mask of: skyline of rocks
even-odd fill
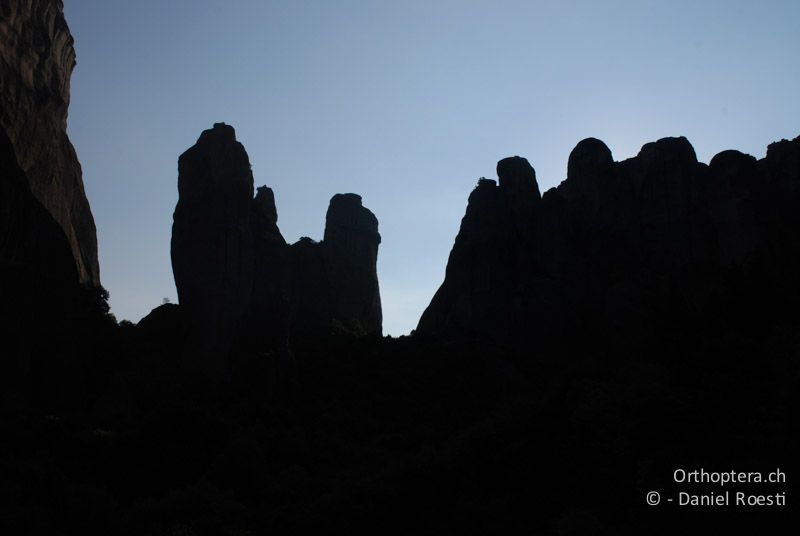
[[[632,337],[637,330],[657,329],[663,323],[712,315],[718,295],[736,291],[730,278],[754,278],[753,285],[764,292],[797,292],[797,286],[783,271],[798,266],[798,246],[786,229],[798,229],[798,212],[788,208],[800,204],[800,137],[771,144],[764,159],[758,160],[737,151],[722,151],[708,165],[698,162],[693,148],[687,139],[679,136],[645,144],[637,156],[617,163],[605,143],[592,137],[579,142],[569,157],[567,179],[540,197],[534,171],[524,158],[514,157],[498,162],[499,183],[481,178],[472,193],[449,259],[445,279],[418,323],[418,334],[514,341],[534,336],[541,340],[554,340],[578,332],[622,333]]]
[[[382,334],[381,309],[376,268],[379,238],[377,217],[362,205],[361,197],[355,194],[337,194],[332,198],[327,212],[324,236],[320,243],[306,238],[293,245],[287,244],[278,227],[278,213],[272,189],[260,186],[254,198],[254,180],[247,151],[236,139],[234,127],[216,122],[212,128],[203,132],[196,144],[180,155],[178,181],[179,199],[175,209],[171,245],[171,255],[182,320],[181,330],[185,365],[213,378],[226,378],[236,353],[270,352],[276,355],[282,369],[292,369],[290,340],[294,337],[317,337],[335,333],[362,335]]]
[[[514,331],[534,318],[553,329],[586,321],[586,315],[614,317],[626,307],[641,307],[634,269],[666,277],[686,267],[698,271],[751,265],[770,251],[794,251],[778,238],[783,226],[796,224],[792,205],[796,200],[797,140],[772,143],[764,160],[735,151],[722,151],[708,165],[699,163],[689,141],[679,136],[645,144],[637,157],[615,163],[606,144],[592,137],[579,143],[570,156],[566,181],[541,195],[533,168],[523,157],[508,157],[497,164],[498,183],[483,178],[471,196],[443,283],[419,321],[419,333],[496,325]],[[235,139],[233,128],[220,124],[197,142],[214,148],[213,138],[227,139],[233,153],[198,157],[189,173],[210,184],[212,194],[184,185],[176,212],[176,232],[187,253],[179,253],[176,266],[179,300],[197,313],[200,338],[233,330],[243,317],[251,328],[271,332],[258,344],[286,348],[291,334],[339,331],[363,334],[381,334],[382,317],[376,261],[379,238],[376,219],[355,194],[336,194],[329,207],[322,241],[306,239],[287,245],[278,228],[274,194],[264,186],[253,198],[252,174],[245,150]],[[60,3],[43,0],[2,5],[5,20],[0,57],[2,98],[18,105],[3,107],[0,117],[8,157],[7,188],[21,189],[56,222],[68,244],[79,282],[100,288],[96,233],[76,156],[65,131],[71,73],[75,65],[74,45]],[[41,239],[25,245],[8,235],[3,244],[7,266],[23,264],[41,280],[72,278],[66,269],[48,273],[58,246]],[[577,317],[575,302],[591,294],[596,303]],[[215,185],[209,177],[234,174],[239,178]],[[15,224],[14,207],[3,210],[10,229]],[[221,354],[231,351],[234,336],[226,334]],[[184,210],[206,195],[193,217]],[[210,248],[203,230],[220,235]],[[204,262],[217,253],[223,263]],[[689,301],[705,299],[690,292]],[[258,327],[259,318],[272,318]]]

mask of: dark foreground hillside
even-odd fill
[[[611,348],[592,339],[577,338],[560,348],[536,348],[514,353],[478,344],[440,344],[408,339],[329,339],[297,350],[298,375],[293,385],[274,386],[274,374],[255,363],[242,363],[229,387],[214,390],[202,382],[175,377],[169,338],[143,336],[136,328],[121,327],[105,352],[124,365],[109,378],[109,385],[88,411],[33,411],[3,415],[2,470],[2,521],[25,534],[234,534],[368,532],[399,534],[440,533],[629,534],[682,532],[690,527],[770,534],[797,524],[797,507],[792,507],[797,441],[798,324],[780,322],[676,333],[673,340],[659,347]],[[730,488],[756,493],[787,491],[789,507],[697,508],[645,504],[645,493],[659,489],[664,496],[684,489],[671,481],[674,469],[770,471],[778,467],[788,475],[788,483],[777,487],[753,484]],[[714,486],[693,486],[688,491],[720,491]]]

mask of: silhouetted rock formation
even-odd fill
[[[529,292],[529,275],[535,272],[535,246],[533,242],[536,215],[541,201],[534,171],[525,158],[513,157],[500,161],[497,167],[500,183],[482,178],[469,197],[468,207],[448,262],[445,282],[440,288],[420,321],[420,332],[431,331],[436,326],[447,326],[448,330],[465,333],[473,328],[496,331],[514,331],[518,313],[510,304],[525,298]]]
[[[317,335],[335,333],[347,333],[359,335],[382,334],[382,315],[376,266],[378,249],[381,240],[378,230],[378,222],[374,214],[362,205],[361,197],[355,194],[336,194],[331,200],[326,217],[326,225],[323,242],[317,243],[305,237],[291,247],[292,268],[293,332],[298,335]]]
[[[80,281],[95,286],[100,285],[95,225],[83,187],[80,167],[73,147],[66,134],[67,111],[70,99],[70,77],[75,64],[73,40],[63,16],[63,6],[60,0],[25,0],[0,2],[0,102],[0,124],[12,146],[17,163],[21,169],[29,191],[58,223],[66,236]]]
[[[498,163],[499,184],[482,178],[472,194],[449,260],[445,280],[421,318],[416,332],[429,335],[478,337],[505,341],[538,339],[553,342],[575,333],[623,334],[630,339],[682,322],[700,321],[725,309],[718,296],[745,292],[780,293],[785,300],[798,297],[798,285],[789,273],[798,268],[798,247],[788,231],[799,227],[800,139],[772,144],[761,162],[733,150],[717,154],[709,166],[698,162],[692,146],[682,136],[646,144],[636,157],[616,164],[604,143],[592,138],[580,142],[570,155],[567,179],[540,199],[534,174],[518,156]]]
[[[254,277],[251,303],[246,322],[246,333],[241,345],[245,349],[259,349],[268,348],[274,351],[278,360],[277,365],[281,373],[286,373],[294,366],[289,348],[290,314],[290,295],[288,246],[277,225],[278,218],[273,191],[265,186],[260,186],[252,203],[251,221],[254,249]]]
[[[253,288],[254,250],[251,217],[253,205],[253,178],[248,156],[243,146],[236,140],[234,128],[218,122],[213,128],[203,132],[195,145],[180,156],[178,186],[179,198],[174,214],[171,245],[172,264],[180,305],[184,308],[187,328],[185,353],[187,364],[215,377],[224,377],[228,372],[228,356],[241,321],[249,306]]]
[[[305,239],[290,248],[279,231],[273,191],[261,186],[253,198],[253,178],[247,153],[235,137],[234,129],[222,122],[202,133],[195,145],[179,158],[179,199],[174,216],[171,252],[174,274],[185,327],[184,357],[187,365],[217,379],[229,375],[232,355],[271,351],[277,355],[279,369],[292,368],[289,346],[289,334],[301,336],[327,334],[342,330],[358,334],[381,333],[381,313],[376,268],[379,239],[376,217],[361,205],[361,198],[354,194],[335,195],[329,207],[324,241],[317,244]]]

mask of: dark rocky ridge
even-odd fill
[[[236,141],[234,128],[219,122],[202,133],[196,144],[180,156],[178,186],[179,198],[174,214],[171,245],[171,257],[179,302],[185,314],[185,353],[192,356],[186,363],[216,377],[226,374],[226,360],[242,318],[250,305],[254,274],[254,252],[251,213],[253,206],[253,179],[248,156],[243,146]]]
[[[253,179],[248,155],[230,126],[218,122],[212,129],[203,132],[195,145],[179,158],[179,199],[174,216],[171,255],[183,320],[184,353],[187,364],[212,377],[219,378],[228,375],[231,355],[267,351],[275,352],[282,369],[292,368],[288,342],[291,336],[310,337],[344,331],[359,335],[381,333],[381,311],[376,268],[379,239],[377,220],[356,194],[337,194],[332,199],[327,213],[324,240],[318,243],[305,239],[290,247],[283,238],[277,225],[277,213],[273,191],[262,185],[253,198]]]
[[[253,236],[254,258],[254,275],[251,302],[246,317],[242,348],[269,348],[274,350],[281,370],[285,372],[293,367],[289,344],[291,321],[288,246],[277,225],[278,217],[273,191],[264,185],[257,189],[251,211],[251,227]]]
[[[75,63],[73,40],[63,15],[63,3],[59,0],[31,0],[26,2],[0,2],[0,101],[10,104],[0,108],[0,125],[11,144],[30,191],[60,226],[68,241],[80,281],[93,286],[100,286],[95,223],[83,187],[81,167],[66,132],[68,106],[70,101],[70,79]]]
[[[509,342],[536,337],[543,344],[578,333],[624,334],[628,339],[683,322],[700,322],[710,316],[732,314],[733,309],[725,310],[718,298],[737,293],[737,287],[783,299],[796,299],[799,287],[790,273],[800,267],[797,241],[786,231],[799,229],[797,207],[800,202],[800,138],[770,145],[766,158],[759,161],[736,151],[721,152],[707,165],[698,162],[692,145],[682,136],[646,144],[635,158],[614,163],[610,150],[601,141],[590,138],[579,143],[569,157],[567,180],[539,197],[533,170],[525,171],[524,159],[504,159],[498,165],[499,184],[482,178],[472,194],[448,263],[445,280],[419,321],[417,334],[477,338]],[[527,175],[527,182],[509,181],[509,176]]]
[[[376,266],[378,250],[381,238],[378,232],[378,222],[374,214],[362,205],[361,196],[350,194],[337,194],[331,199],[326,216],[326,224],[323,241],[318,243],[308,239],[303,239],[291,246],[293,314],[297,335],[313,335],[336,332],[363,335],[380,335],[382,331],[382,314]]]

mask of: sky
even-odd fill
[[[721,150],[736,149],[762,158],[770,142],[800,135],[800,4],[797,0],[545,1],[404,0],[400,1],[202,0],[65,0],[65,14],[76,42],[77,65],[73,75],[68,131],[82,164],[85,187],[97,224],[102,284],[110,291],[112,312],[119,318],[136,322],[165,299],[177,301],[169,254],[172,216],[177,199],[177,158],[217,121],[233,125],[250,158],[256,185],[266,184],[274,190],[282,234],[291,243],[303,236],[321,240],[328,202],[335,193],[356,192],[379,219],[382,238],[378,261],[385,334],[399,336],[412,330],[443,278],[447,260],[471,191],[480,177],[495,178],[496,161],[517,154],[531,161],[543,192],[564,180],[569,153],[580,140],[594,136],[606,142],[617,161],[634,156],[643,144],[667,136],[687,136],[704,163]]]

